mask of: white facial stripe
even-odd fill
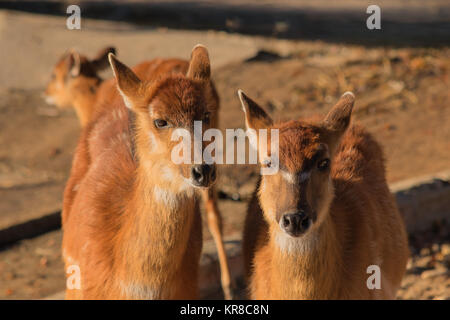
[[[152,104],[150,104],[149,107],[149,113],[150,117],[154,118],[156,116],[153,110]]]
[[[296,177],[292,174],[286,171],[282,170],[281,172],[283,179],[287,182],[291,184],[295,184],[296,182]]]
[[[153,132],[149,131],[148,133],[150,148],[150,150],[157,150],[158,143],[157,142],[155,135],[154,136]]]
[[[267,209],[268,217],[272,217],[275,222],[276,222],[276,215],[275,210],[271,209]]]
[[[302,183],[306,181],[310,178],[311,174],[311,171],[305,171],[300,174],[298,178],[297,177],[297,176],[293,174],[283,170],[281,172],[283,179],[287,182],[291,184],[296,184],[298,179],[299,184],[300,183]]]

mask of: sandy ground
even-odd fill
[[[62,231],[54,231],[32,239],[24,240],[0,252],[0,299],[39,299],[64,291],[65,285],[64,266],[62,260],[60,247],[62,236]],[[412,255],[402,285],[397,295],[397,299],[427,299],[446,300],[450,299],[450,240],[448,236],[450,229],[447,225],[447,229],[431,230],[423,234],[419,246],[411,245]],[[228,209],[243,213],[245,206],[241,203],[222,204],[221,209]],[[205,228],[204,233],[206,239],[211,238]],[[235,217],[232,222],[239,223],[239,218]],[[227,220],[228,227],[231,222]]]
[[[170,57],[189,57],[192,49],[196,44],[201,43],[210,48],[211,62],[216,67],[251,56],[256,51],[256,41],[251,38],[217,32],[173,31],[162,28],[140,28],[126,23],[102,21],[83,19],[81,30],[67,30],[66,25],[66,17],[59,17],[27,14],[4,10],[0,10],[0,38],[2,44],[0,48],[0,60],[8,63],[2,63],[2,72],[0,76],[0,88],[42,88],[49,79],[51,69],[56,62],[57,57],[61,56],[70,47],[88,55],[94,55],[97,50],[106,46],[113,45],[118,48],[118,57],[128,64],[133,65],[145,59],[150,59],[161,56]]]
[[[60,110],[45,104],[41,96],[52,66],[62,52],[74,46],[91,55],[104,45],[117,45],[121,59],[130,65],[157,56],[188,57],[192,47],[200,41],[209,47],[213,66],[213,75],[222,101],[221,114],[221,128],[243,127],[243,119],[236,92],[239,87],[253,97],[277,119],[288,119],[326,113],[341,94],[348,90],[354,91],[357,98],[353,120],[366,126],[383,145],[387,162],[387,175],[390,182],[448,169],[450,162],[450,128],[449,87],[450,49],[370,48],[313,42],[295,42],[246,37],[214,32],[202,32],[136,29],[130,25],[88,20],[83,31],[67,31],[61,18],[12,13],[0,10],[0,61],[4,61],[0,81],[0,224],[18,221],[43,212],[51,212],[60,208],[62,194],[79,132],[77,120],[72,110]],[[0,250],[0,298],[40,298],[64,288],[62,264],[60,258],[60,231],[50,233]],[[449,298],[448,265],[449,229],[445,226],[428,234],[411,235],[413,258],[399,297],[406,299]],[[224,217],[226,234],[240,232],[245,214],[245,201],[252,191],[257,177],[254,166],[223,167],[219,187],[222,198],[220,204]],[[242,200],[234,202],[224,198]],[[205,239],[210,238],[205,229]]]

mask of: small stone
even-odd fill
[[[36,248],[35,251],[36,254],[40,256],[51,256],[53,252],[51,249],[41,248]]]
[[[5,279],[8,280],[12,280],[16,278],[16,275],[12,272],[7,272],[5,275]]]
[[[439,261],[443,261],[444,259],[444,255],[441,253],[439,252],[434,255],[435,259]]]
[[[440,250],[439,244],[433,244],[431,249],[433,253],[434,252],[439,252]]]
[[[53,148],[51,149],[50,149],[49,153],[49,157],[52,158],[60,154],[61,154],[61,149],[57,148]]]
[[[415,260],[414,265],[415,266],[421,268],[430,268],[430,264],[432,263],[432,260],[430,256],[426,256],[424,257],[420,257]]]
[[[422,248],[420,251],[420,255],[422,256],[426,256],[431,254],[431,252],[429,248]]]
[[[438,276],[445,275],[447,272],[447,270],[443,268],[438,268],[440,269],[425,270],[427,271],[422,272],[421,277],[423,279],[427,279]]]
[[[443,259],[443,264],[447,266],[446,267],[450,269],[450,254],[448,254],[444,256]]]
[[[407,266],[407,270],[409,270],[413,268],[414,267],[414,263],[413,263],[412,259],[408,259]]]
[[[47,267],[48,263],[48,259],[46,257],[42,257],[40,260],[40,262],[39,262],[41,266],[46,267]]]
[[[447,244],[442,244],[441,247],[441,253],[445,256],[450,255],[450,244],[446,243]]]
[[[422,57],[415,57],[417,58],[413,58],[410,62],[410,68],[414,70],[421,70],[425,68],[426,64],[425,59]]]

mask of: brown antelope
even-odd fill
[[[251,299],[394,299],[406,267],[408,252],[407,238],[404,224],[386,182],[384,162],[381,147],[362,127],[355,125],[348,129],[355,96],[349,92],[344,95],[321,122],[292,121],[275,124],[263,109],[241,91],[239,93],[247,127],[251,129],[278,129],[278,171],[275,175],[262,175],[249,206],[245,224],[243,246],[246,271]],[[368,266],[379,266],[381,288],[369,288]],[[272,165],[268,156],[260,152],[260,165],[267,167]]]
[[[75,51],[71,50],[62,56],[53,69],[50,82],[49,82],[44,95],[47,103],[54,104],[60,108],[74,107],[82,127],[86,125],[92,117],[97,102],[107,100],[107,94],[112,91],[114,81],[103,81],[98,74],[98,72],[108,67],[108,53],[115,53],[115,48],[111,47],[107,47],[99,51],[95,58],[91,60]]]
[[[74,158],[71,174],[65,190],[63,214],[63,251],[67,270],[71,265],[79,267],[81,279],[79,288],[67,288],[66,297],[72,299],[188,299],[197,298],[197,275],[202,242],[201,218],[196,194],[199,189],[204,195],[215,179],[215,165],[199,165],[175,164],[171,159],[171,152],[177,141],[171,141],[171,133],[179,127],[192,131],[194,120],[202,121],[204,131],[213,125],[218,105],[218,98],[210,77],[209,55],[203,46],[195,46],[189,63],[179,60],[155,60],[150,67],[145,67],[146,79],[140,79],[141,72],[134,72],[110,54],[109,58],[117,83],[117,94],[110,105],[98,106],[93,118],[83,130]],[[208,212],[208,218],[217,226],[217,207]],[[215,217],[209,216],[214,211]]]
[[[109,47],[100,51],[95,58],[91,60],[72,50],[65,54],[55,66],[52,74],[52,78],[45,92],[47,102],[62,108],[72,105],[76,110],[81,126],[85,127],[90,120],[98,113],[106,112],[103,108],[108,108],[112,101],[118,97],[114,79],[104,81],[96,74],[109,64],[107,58],[108,53],[115,53],[115,48]],[[208,226],[217,247],[221,272],[221,281],[225,299],[231,299],[233,286],[230,275],[222,235],[222,220],[217,204],[217,195],[214,185],[207,190],[201,190],[202,197],[205,205]],[[181,73],[186,74],[189,66],[189,61],[175,59],[156,59],[140,63],[132,69],[140,79],[150,81],[165,74]],[[72,171],[71,183],[73,188],[83,177],[89,166],[89,161],[78,161],[77,168]],[[212,100],[216,105],[211,112],[211,127],[218,128],[218,120],[219,100],[213,83],[211,81]],[[64,212],[68,212],[72,201],[68,201],[66,207]],[[123,113],[113,111],[113,119]],[[69,198],[74,196],[70,190],[66,192]]]

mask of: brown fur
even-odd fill
[[[91,60],[73,51],[66,53],[55,66],[49,83],[45,93],[47,100],[61,108],[71,106],[75,108],[82,127],[86,126],[92,119],[96,119],[98,115],[104,113],[119,96],[115,86],[114,78],[104,81],[98,76],[98,71],[104,68],[107,63],[107,53],[115,52],[115,48],[105,48],[99,52],[95,58]],[[201,192],[203,201],[206,207],[207,223],[217,247],[221,271],[221,281],[226,299],[231,299],[233,285],[230,275],[223,242],[222,229],[222,220],[218,209],[216,192],[214,185],[209,191],[205,190]],[[140,79],[152,82],[159,79],[163,75],[187,74],[189,66],[188,61],[177,59],[156,59],[143,62],[131,68]],[[79,161],[74,161],[74,169],[69,183],[73,188],[84,175],[88,168],[89,158]],[[210,91],[211,98],[218,105],[213,110],[211,118],[212,127],[218,128],[218,121],[219,99],[212,81],[210,86],[206,89]],[[69,192],[66,196],[65,208],[71,205],[73,194]],[[86,144],[81,141],[77,149],[84,149]],[[76,157],[83,157],[83,151],[77,152]],[[71,73],[75,71],[76,77]],[[67,208],[62,212],[68,212]]]
[[[74,107],[81,125],[84,126],[90,121],[96,104],[100,101],[108,101],[108,92],[111,92],[114,84],[113,80],[103,81],[97,73],[108,66],[107,55],[110,52],[115,52],[115,49],[110,46],[99,51],[95,58],[91,59],[72,50],[63,55],[53,69],[50,80],[45,91],[45,97],[48,103],[54,104],[60,108]]]
[[[353,102],[352,96],[346,94],[322,122],[294,121],[273,125],[259,115],[260,120],[279,130],[280,172],[274,176],[262,176],[250,203],[245,223],[243,246],[245,265],[250,297],[254,299],[372,299],[377,298],[394,299],[406,267],[408,248],[405,227],[386,182],[384,162],[381,147],[361,126],[351,126],[347,131]],[[295,238],[284,233],[278,222],[283,213],[301,207],[312,217],[313,225],[302,235]],[[379,265],[381,270],[381,289],[368,289],[366,283],[369,276],[366,272],[368,265]],[[307,181],[295,180],[294,184],[287,183],[282,176],[282,170],[294,176],[307,170],[311,173]],[[320,158],[332,158],[331,169],[320,173],[315,167]],[[250,99],[244,95],[244,109],[247,117],[253,115],[246,110],[251,105],[245,101]],[[314,156],[320,145],[325,145],[325,151],[315,160]],[[246,119],[247,123],[259,123],[254,119]]]
[[[202,245],[201,220],[196,194],[183,178],[187,178],[188,165],[174,165],[170,159],[170,151],[176,143],[169,141],[172,128],[158,130],[153,124],[154,117],[162,117],[175,125],[189,128],[194,120],[201,120],[205,111],[217,115],[218,99],[213,86],[204,72],[204,66],[195,62],[206,58],[201,47],[192,58],[190,64],[181,60],[156,60],[135,66],[136,79],[125,76],[130,70],[112,57],[120,89],[131,103],[133,111],[127,109],[116,90],[111,99],[112,103],[97,106],[91,122],[84,128],[74,159],[71,176],[66,187],[64,198],[63,221],[64,234],[63,247],[67,267],[75,263],[81,267],[81,290],[67,290],[66,298],[87,299],[141,299],[152,298],[171,299],[196,298],[198,264]],[[162,174],[162,170],[170,170],[172,176],[168,179]],[[182,75],[191,66],[196,73]],[[214,117],[204,129],[217,124]],[[150,147],[150,140],[158,145]],[[154,116],[149,115],[150,107]],[[147,135],[153,134],[153,140]]]

